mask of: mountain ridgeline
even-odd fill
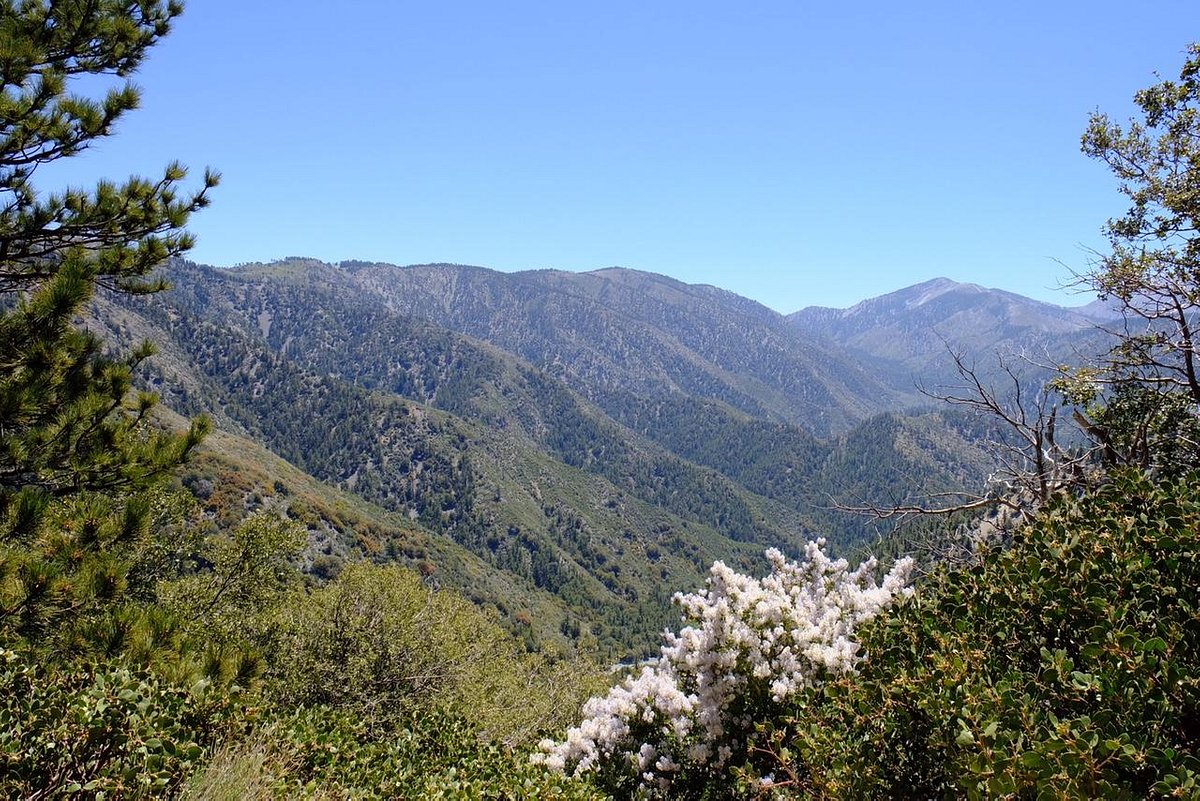
[[[1005,358],[1014,368],[1023,371],[1037,365],[1075,363],[1081,354],[1096,354],[1108,339],[1101,326],[1119,319],[1119,313],[1100,302],[1069,309],[1011,293],[939,278],[861,302],[848,309],[809,307],[787,316],[787,322],[805,334],[838,343],[862,362],[876,365],[876,377],[895,387],[917,383],[932,390],[959,381],[951,353],[988,373],[994,372],[998,358]]]
[[[204,489],[214,515],[263,502],[264,494],[310,528],[309,568],[322,575],[355,558],[406,562],[498,609],[513,626],[525,626],[530,642],[575,641],[599,646],[609,657],[644,653],[671,617],[670,594],[699,585],[706,567],[717,558],[750,569],[769,545],[794,553],[806,540],[820,535],[845,552],[887,532],[880,522],[836,511],[837,503],[901,504],[932,493],[979,488],[992,461],[980,445],[995,436],[988,423],[930,403],[914,387],[913,377],[944,379],[947,344],[976,356],[1009,343],[1033,343],[1062,360],[1097,337],[1086,314],[941,279],[844,310],[808,309],[787,317],[726,291],[624,269],[506,273],[454,265],[413,266],[291,259],[224,270],[179,261],[165,271],[173,290],[147,298],[107,296],[96,304],[92,321],[119,347],[147,338],[160,345],[144,379],[179,414],[209,413],[223,434],[185,480]],[[214,485],[246,472],[246,458],[267,486],[213,494]],[[225,469],[237,451],[240,469]]]

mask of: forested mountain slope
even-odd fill
[[[97,306],[96,322],[118,346],[150,338],[161,350],[148,366],[147,381],[180,414],[209,413],[221,428],[319,480],[448,545],[418,553],[380,541],[373,551],[354,530],[310,514],[313,557],[325,571],[360,555],[438,568],[451,546],[464,549],[499,577],[481,592],[462,569],[442,576],[513,618],[521,609],[540,608],[537,638],[569,637],[599,642],[613,655],[648,645],[670,616],[667,601],[673,591],[696,585],[705,567],[717,558],[748,567],[768,545],[794,552],[809,538],[822,535],[843,552],[889,532],[892,524],[847,514],[838,505],[905,503],[935,493],[980,487],[991,463],[980,444],[997,436],[986,424],[950,409],[904,414],[905,395],[874,380],[906,365],[897,332],[885,357],[855,363],[850,349],[812,344],[825,333],[797,334],[797,322],[723,290],[615,268],[582,275],[545,271],[509,275],[457,266],[400,267],[294,259],[225,271],[178,261],[165,272],[174,289],[151,298],[109,297]],[[854,347],[869,339],[865,319],[924,334],[937,310],[912,298],[869,301],[848,317],[862,329]],[[1074,317],[1064,313],[1057,329],[1034,319],[1047,336],[1075,336]],[[911,292],[930,300],[964,293],[937,283]]]
[[[396,266],[343,261],[347,277],[396,311],[424,318],[498,346],[555,375],[608,410],[625,403],[628,396],[665,398],[682,394],[720,401],[754,417],[792,423],[820,436],[843,430],[868,416],[903,405],[908,397],[881,386],[873,374],[829,346],[790,329],[780,315],[757,303],[713,287],[689,285],[661,276],[616,267],[582,274],[549,270],[509,273],[455,265]]]
[[[696,584],[708,564],[720,558],[744,565],[759,558],[764,545],[793,543],[808,526],[784,506],[752,495],[714,471],[697,467],[646,443],[623,442],[610,421],[572,405],[577,400],[564,389],[560,408],[549,402],[528,406],[526,424],[548,444],[544,446],[516,422],[493,415],[484,423],[309,369],[265,347],[249,332],[199,319],[177,306],[157,304],[108,310],[105,319],[128,332],[149,333],[166,346],[152,379],[169,401],[191,413],[212,410],[225,425],[318,479],[406,519],[411,527],[462,546],[521,589],[506,597],[488,597],[471,577],[451,573],[448,578],[479,600],[493,602],[511,617],[546,603],[535,601],[540,591],[552,592],[565,602],[556,614],[538,614],[539,637],[567,635],[599,643],[611,658],[623,656],[630,645],[650,646],[669,617],[669,597],[674,591]],[[402,549],[383,542],[364,548],[372,558],[403,561]],[[576,442],[554,427],[579,425],[592,435]],[[345,539],[360,545],[357,531],[342,530],[334,551],[345,552]],[[586,448],[606,445],[605,453],[589,460]],[[557,454],[568,451],[576,455],[574,467]],[[424,386],[435,386],[437,377],[430,367]]]
[[[519,354],[394,307],[397,291],[375,292],[362,267],[349,269],[305,259],[224,271],[178,261],[165,274],[175,288],[154,298],[107,298],[97,306],[96,322],[118,346],[153,339],[161,350],[148,366],[148,382],[180,414],[210,413],[221,428],[353,498],[405,520],[418,532],[466,550],[499,577],[481,592],[463,570],[444,571],[444,578],[514,618],[522,609],[539,608],[538,639],[568,637],[601,643],[613,656],[649,645],[669,617],[670,593],[697,584],[705,567],[717,558],[748,566],[771,544],[793,552],[809,537],[826,536],[835,548],[847,549],[887,531],[876,522],[835,510],[837,503],[896,503],[928,493],[978,486],[989,464],[976,443],[987,434],[962,415],[885,413],[823,438],[760,408],[757,415],[728,401],[733,383],[721,384],[715,396],[630,376],[638,364],[670,363],[665,343],[678,350],[685,340],[735,364],[728,342],[742,319],[745,365],[799,364],[785,349],[815,359],[770,310],[721,291],[624,271],[605,271],[567,292],[573,278],[555,273],[524,274],[512,285],[467,268],[446,268],[441,275],[490,278],[473,291],[459,285],[448,308],[486,306],[497,330],[544,354],[565,341],[587,338],[532,311],[576,301],[627,308],[624,316],[598,311],[614,331],[619,322],[651,339],[650,356],[640,360],[632,347],[618,363],[599,341],[589,346],[616,379],[594,382],[555,364],[538,367]],[[312,548],[323,551],[322,571],[361,554],[439,569],[437,549],[406,550],[385,541],[366,547],[356,531],[310,514]],[[526,305],[500,310],[515,285]],[[763,337],[765,356],[752,355],[751,335]],[[703,361],[707,376],[734,376]],[[645,299],[647,285],[664,286],[659,298]],[[434,268],[410,268],[429,277]]]

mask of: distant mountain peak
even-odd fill
[[[1071,309],[1004,291],[940,277],[861,302],[847,309],[810,307],[788,316],[788,321],[799,330],[837,344],[860,357],[874,360],[881,373],[893,368],[892,379],[901,382],[918,377],[928,385],[942,379],[954,380],[955,372],[947,348],[970,357],[993,362],[998,353],[1036,353],[1055,354],[1044,359],[1054,363],[1070,361],[1080,353],[1102,349],[1102,337],[1092,322],[1103,313],[1104,309]]]
[[[923,305],[940,296],[953,292],[980,293],[990,291],[979,285],[970,283],[960,283],[944,277],[939,277],[897,292],[893,295],[910,295],[905,301],[907,308],[913,308]]]

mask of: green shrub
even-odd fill
[[[323,797],[449,799],[597,798],[602,796],[584,784],[531,764],[527,754],[480,740],[477,731],[461,715],[426,707],[393,719],[384,725],[374,725],[356,716],[325,707],[300,710],[265,730],[272,743],[273,764],[284,766],[277,778],[276,791],[291,797]]]
[[[226,696],[210,692],[204,682],[190,689],[165,684],[150,674],[109,663],[96,668],[78,667],[43,668],[12,650],[0,650],[0,796],[14,798],[83,792],[91,797],[159,797],[170,792],[199,764],[230,718],[231,704]]]
[[[399,567],[358,564],[347,567],[338,579],[323,588],[294,594],[270,622],[271,638],[267,648],[269,696],[284,708],[325,706],[353,710],[365,719],[382,720],[413,708],[440,705],[456,709],[488,738],[512,744],[532,741],[539,731],[566,724],[601,679],[598,668],[581,660],[562,660],[522,652],[515,640],[498,622],[455,593],[435,591],[424,585],[417,574]]]
[[[156,601],[187,621],[189,633],[210,642],[225,645],[244,645],[254,643],[260,638],[265,619],[287,596],[288,590],[301,584],[300,574],[291,562],[305,543],[305,531],[301,526],[268,513],[256,513],[243,520],[230,530],[213,534],[197,545],[197,562],[202,566],[172,580],[159,583],[156,589]]]
[[[837,797],[1145,797],[1159,794],[1196,796],[1200,729],[1200,497],[1195,478],[1159,485],[1136,473],[1119,473],[1092,496],[1052,504],[1007,550],[990,554],[974,567],[936,574],[910,601],[861,630],[867,657],[859,672],[802,696],[786,718],[762,723],[753,747],[757,763],[742,775],[744,791],[777,786]]]

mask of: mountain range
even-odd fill
[[[457,265],[328,264],[299,258],[224,270],[178,261],[165,270],[173,290],[146,298],[107,294],[96,303],[91,320],[118,350],[146,338],[160,347],[143,378],[175,414],[210,414],[219,432],[181,480],[215,518],[232,520],[264,506],[306,522],[311,536],[303,560],[317,581],[353,558],[403,562],[491,607],[535,646],[600,648],[608,657],[635,657],[653,646],[671,616],[670,594],[699,585],[706,567],[718,558],[750,570],[767,546],[795,552],[808,537],[823,536],[844,553],[888,533],[881,522],[837,511],[838,503],[898,503],[930,493],[979,488],[992,465],[984,444],[996,436],[991,422],[928,403],[915,384],[947,378],[947,346],[983,361],[995,349],[1040,353],[1059,362],[1100,343],[1095,323],[1103,308],[1065,309],[1007,293],[938,279],[841,310],[812,307],[786,316],[727,291],[631,270],[501,272]]]
[[[876,375],[894,388],[919,385],[931,387],[957,379],[952,353],[988,372],[1001,357],[1019,365],[1055,365],[1079,361],[1102,350],[1107,337],[1101,325],[1119,319],[1119,313],[1100,301],[1072,308],[1037,301],[1009,292],[938,278],[867,300],[846,309],[809,307],[787,316],[786,320],[798,330],[826,341],[837,342],[861,362],[876,365]]]

